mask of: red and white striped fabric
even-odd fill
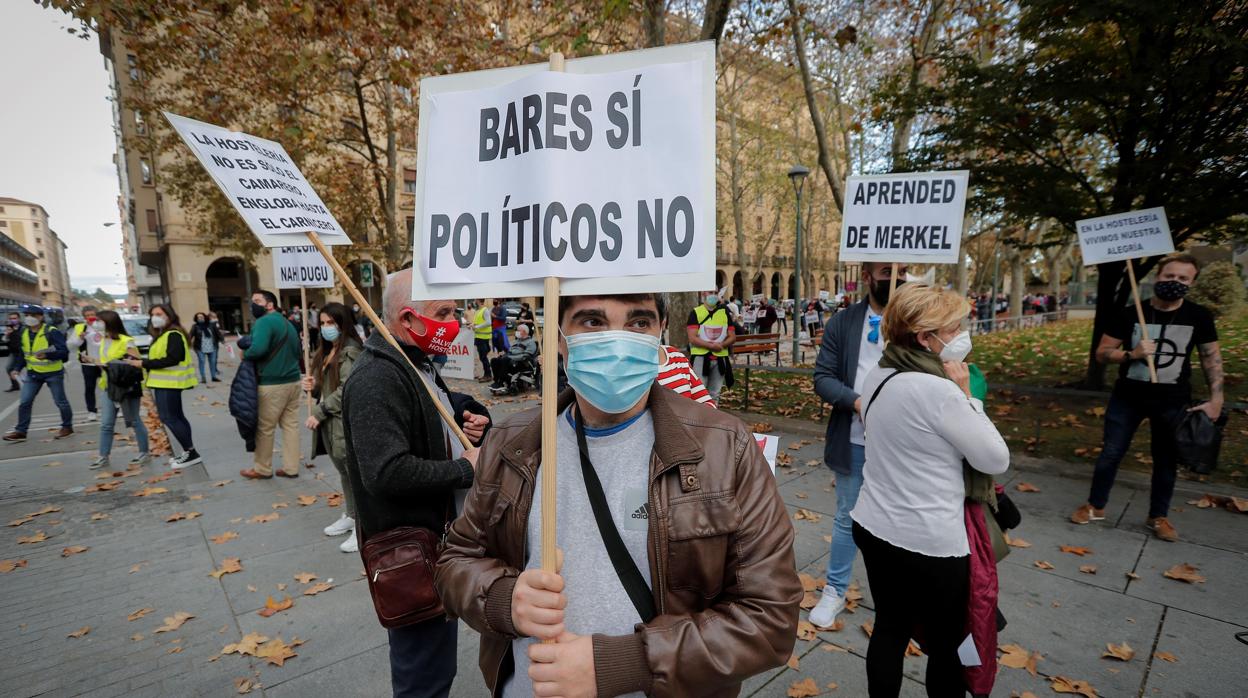
[[[715,409],[716,406],[705,386],[692,368],[689,359],[675,347],[663,345],[666,356],[666,362],[659,368],[658,380],[659,384],[679,394],[690,398],[701,404],[708,405]]]

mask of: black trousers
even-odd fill
[[[388,630],[389,638],[392,689],[394,698],[442,698],[448,696],[457,671],[457,621],[439,618],[403,628]]]
[[[852,537],[862,553],[876,610],[876,617],[867,652],[868,691],[871,698],[899,696],[901,687],[905,651],[912,637],[917,637],[927,658],[926,687],[928,696],[935,698],[963,697],[966,692],[963,669],[956,650],[968,633],[965,625],[969,586],[969,557],[948,558],[927,556],[897,547],[875,536],[855,522]]]
[[[97,412],[97,404],[96,400],[97,382],[101,375],[102,370],[99,366],[91,365],[84,365],[81,367],[85,385],[84,387],[86,408],[87,412],[93,413]]]
[[[489,339],[474,338],[474,342],[478,357],[482,364],[485,378],[492,378],[492,373],[489,355],[491,348]]]

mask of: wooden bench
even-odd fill
[[[738,355],[745,355],[747,365],[749,365],[751,355],[758,355],[760,366],[762,355],[774,352],[777,366],[780,364],[779,345],[781,335],[777,333],[768,333],[766,334],[749,334],[737,336],[735,341],[731,346],[731,353],[734,357]]]

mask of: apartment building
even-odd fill
[[[27,268],[37,274],[37,285],[38,293],[33,295],[31,300],[23,301],[64,308],[69,308],[73,297],[67,263],[66,245],[49,225],[49,215],[42,205],[9,197],[0,197],[0,231],[8,241],[15,242],[32,256],[27,261],[21,254],[5,252],[0,253],[1,258]]]

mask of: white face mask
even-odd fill
[[[25,315],[23,319],[24,324],[30,327],[36,326],[40,324],[43,318],[31,315]]]
[[[98,320],[90,322],[90,328],[98,332],[102,332],[105,328],[105,324],[101,321]]]
[[[947,343],[944,343],[940,338],[933,335],[937,341],[941,341],[944,346],[939,355],[943,361],[962,362],[968,356],[972,349],[972,341],[969,331],[964,330]]]
[[[150,321],[152,327],[156,329],[160,329],[164,328],[167,324],[167,318],[163,316],[151,316]]]

